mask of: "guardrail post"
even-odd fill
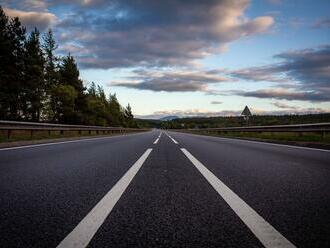
[[[60,134],[63,135],[64,134],[64,130],[60,130]]]
[[[48,130],[48,136],[51,136],[51,130]]]
[[[33,138],[33,129],[31,129],[30,132],[30,137]]]
[[[7,139],[9,140],[11,135],[11,131],[12,130],[8,129],[7,134]]]

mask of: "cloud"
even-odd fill
[[[284,103],[278,102],[273,102],[275,103],[271,103],[278,108],[283,109],[296,109],[299,107],[290,105]]]
[[[328,93],[324,94],[323,92],[311,91],[310,92],[306,91],[295,91],[283,89],[279,88],[280,89],[268,89],[253,91],[236,91],[236,94],[242,96],[248,97],[265,98],[269,99],[290,100],[298,100],[302,101],[319,102],[325,102],[330,101],[330,96]]]
[[[113,86],[117,86],[142,90],[160,91],[173,92],[192,92],[196,91],[207,92],[211,91],[208,86],[211,84],[216,84],[231,81],[231,79],[226,78],[220,75],[218,71],[214,70],[206,71],[194,71],[172,70],[147,71],[143,70],[135,70],[133,74],[127,77],[122,80],[117,81],[113,81],[108,85]]]
[[[314,86],[319,87],[324,87],[329,88],[330,76],[330,45],[325,45],[317,48],[313,48],[286,52],[275,55],[274,58],[281,60],[281,62],[276,63],[264,66],[244,68],[237,70],[227,71],[227,74],[235,78],[254,81],[264,81],[282,83],[288,83],[294,81],[298,82],[306,88],[312,89]]]
[[[243,80],[254,81],[254,82],[263,81],[281,83],[285,83],[290,82],[290,80],[282,75],[278,75],[281,71],[275,66],[261,66],[259,67],[253,67],[240,69],[236,70],[228,71],[228,73],[231,77]]]
[[[44,30],[52,25],[56,22],[57,18],[54,14],[47,12],[24,11],[16,10],[16,9],[4,8],[5,13],[10,17],[19,17],[19,18],[23,25],[27,27],[28,31],[36,27],[40,30]]]
[[[324,18],[317,20],[312,26],[312,28],[330,28],[330,18]]]
[[[224,102],[220,101],[211,101],[211,104],[218,105],[222,104]]]
[[[244,92],[240,91],[237,91],[238,95],[262,98],[267,98],[293,100],[298,100],[316,102],[326,102],[330,101],[330,45],[325,45],[317,48],[313,48],[286,52],[276,55],[273,57],[281,61],[279,62],[264,66],[245,68],[225,72],[226,75],[240,80],[263,81],[273,82],[277,83],[277,89],[270,89]]]
[[[276,69],[280,72],[285,73],[289,76],[293,78],[303,84],[305,88],[325,88],[329,89],[330,75],[330,45],[326,45],[315,49],[307,49],[295,51],[291,51],[279,54],[274,57],[284,60],[279,65],[275,65],[272,67]]]
[[[88,53],[77,53],[79,64],[84,68],[104,68],[146,66],[151,67],[192,65],[197,61],[209,55],[222,52],[226,45],[241,38],[266,32],[274,23],[273,17],[267,16],[259,16],[253,19],[249,19],[244,14],[249,5],[249,0],[229,0],[181,1],[177,0],[165,1],[144,0],[136,1],[96,1],[90,0],[88,1],[81,1],[75,12],[67,15],[58,26],[64,34],[62,42],[70,42],[78,44],[82,47],[88,48]]]
[[[168,116],[177,116],[181,118],[186,117],[206,117],[227,116],[236,116],[240,115],[241,111],[232,110],[226,111],[222,111],[214,112],[205,110],[197,109],[190,109],[188,110],[174,110],[160,111],[156,111],[149,115],[140,115],[136,116],[137,118],[150,119],[159,119]]]

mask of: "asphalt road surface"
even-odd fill
[[[288,146],[154,130],[149,132],[122,136],[98,138],[4,149],[0,150],[0,247],[184,247],[330,247],[330,151]]]

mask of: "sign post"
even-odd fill
[[[248,124],[249,119],[252,115],[252,114],[248,107],[249,106],[245,106],[245,107],[242,113],[241,112],[241,117],[242,115],[248,126]]]

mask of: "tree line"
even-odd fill
[[[62,57],[57,56],[55,52],[58,46],[55,41],[53,33],[50,29],[42,36],[37,28],[28,33],[18,18],[8,18],[0,5],[0,120],[6,120],[27,121],[93,125],[134,127],[137,125],[134,119],[130,105],[126,107],[122,107],[118,101],[116,94],[111,94],[107,97],[102,87],[92,82],[88,87],[84,86],[83,82],[79,77],[79,70],[76,62],[73,56],[69,55]]]
[[[198,117],[180,118],[169,121],[164,121],[160,123],[161,128],[168,129],[199,128],[215,128],[228,127],[253,126],[280,125],[303,124],[329,122],[330,122],[330,113],[323,113],[319,114],[304,114],[300,115],[296,114],[288,115],[255,115],[251,116],[248,123],[240,116],[233,116],[211,117]],[[147,122],[147,120],[144,121]]]

